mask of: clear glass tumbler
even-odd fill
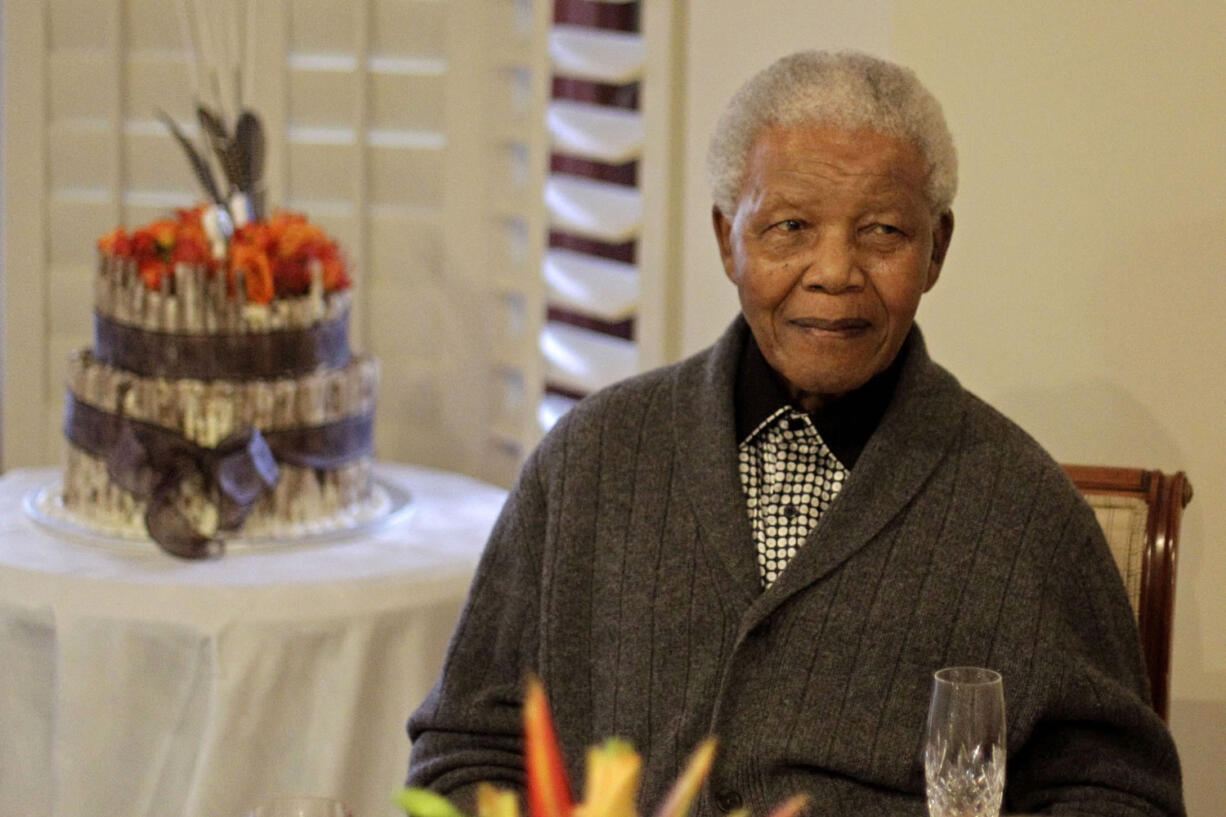
[[[993,670],[975,667],[950,667],[935,672],[928,718],[924,756],[928,811],[930,817],[999,817],[1004,788],[1006,759],[1005,732],[1006,728],[1002,678]]]

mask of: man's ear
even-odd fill
[[[722,212],[716,204],[712,206],[712,222],[726,276],[735,283],[736,279],[734,275],[735,267],[731,238],[732,223]]]
[[[936,224],[933,229],[933,242],[927,279],[924,291],[929,291],[937,282],[950,244],[954,227],[954,217],[951,210],[946,210],[938,216]]]

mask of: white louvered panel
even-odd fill
[[[123,0],[126,48],[139,50],[144,49],[172,51],[177,52],[183,49],[182,36],[179,25],[179,19],[173,5],[165,0]]]
[[[51,52],[89,48],[106,49],[110,47],[109,36],[115,9],[113,3],[99,2],[89,2],[85,0],[52,0],[45,3],[39,13],[44,14],[47,23],[46,40]]]
[[[326,228],[337,222],[353,226],[347,235],[339,235],[356,286],[350,322],[350,341],[359,350],[371,351],[373,344],[368,313],[372,271],[368,262],[369,241],[365,218],[369,197],[369,158],[366,149],[366,123],[365,66],[368,57],[371,4],[368,0],[347,3],[334,0],[307,0],[287,3],[288,23],[284,72],[287,89],[284,154],[285,185],[281,205],[306,213]],[[338,60],[340,69],[330,77],[301,67],[317,60]],[[314,91],[339,93],[332,111],[321,111]],[[354,70],[347,86],[340,75],[351,64]]]
[[[166,129],[157,118],[157,112],[161,110],[172,116],[181,126],[194,125],[196,121],[194,104],[196,100],[190,91],[189,64],[184,52],[166,50],[131,51],[125,55],[125,106],[127,119],[155,123],[160,131],[165,133]]]
[[[120,214],[117,196],[122,165],[120,104],[115,85],[124,72],[116,47],[122,31],[120,5],[102,1],[85,10],[75,3],[60,2],[45,10],[44,81],[37,90],[45,91],[41,150],[35,162],[45,163],[41,189],[22,188],[17,208],[41,211],[46,235],[35,235],[43,251],[21,262],[22,271],[31,270],[39,284],[33,289],[18,285],[19,272],[9,267],[5,273],[8,295],[19,309],[37,308],[42,318],[42,344],[36,369],[21,367],[22,399],[44,413],[37,426],[27,425],[19,432],[32,447],[58,456],[63,383],[69,351],[88,344],[92,306],[92,276],[95,238],[113,227]],[[21,100],[34,89],[36,70],[24,78]],[[22,422],[20,414],[6,405],[6,424]],[[28,451],[11,460],[7,461],[30,461]],[[29,387],[41,379],[40,389],[31,393]],[[13,46],[6,33],[5,49]],[[38,335],[21,338],[26,344]],[[6,25],[12,18],[6,8]],[[34,394],[44,399],[32,402]]]
[[[149,223],[155,220],[164,218],[175,209],[191,207],[199,203],[201,198],[198,194],[181,191],[165,191],[132,190],[125,191],[121,198],[125,225],[132,227]]]
[[[445,134],[434,130],[389,129],[371,128],[367,134],[367,146],[374,148],[388,148],[410,150],[433,151],[441,151],[447,147],[447,139]]]
[[[288,57],[288,66],[291,72],[350,74],[358,72],[360,62],[357,57],[352,54],[334,53],[291,53]]]
[[[576,399],[556,394],[546,394],[539,403],[537,413],[537,421],[542,434],[547,432],[556,424],[558,420],[578,402]]]
[[[564,100],[556,100],[549,105],[547,122],[555,151],[569,155],[610,164],[621,164],[637,158],[641,154],[644,136],[643,119],[639,112]]]
[[[537,259],[527,218],[513,213],[502,213],[491,218],[492,228],[488,253],[490,266],[496,278],[503,279],[511,278],[529,268]]]
[[[78,282],[79,287],[90,288],[92,281],[90,274],[95,260],[95,243],[97,238],[114,228],[115,206],[109,194],[51,194],[47,199],[46,212],[48,222],[47,265],[69,264],[85,270],[85,274]],[[88,325],[91,310],[78,317],[82,325]]]
[[[528,329],[534,323],[529,317],[526,294],[520,291],[503,289],[497,294],[491,335],[492,347],[495,351],[496,359],[506,365],[513,365],[523,356],[519,353],[530,344]]]
[[[361,188],[360,166],[361,158],[358,146],[352,142],[353,134],[349,133],[336,139],[308,138],[293,137],[287,146],[288,166],[287,205],[295,209],[305,209],[302,205],[306,202],[316,203],[333,201],[355,204]]]
[[[597,390],[634,374],[637,368],[637,352],[634,342],[556,322],[549,322],[541,332],[540,348],[545,359],[549,381],[570,391],[586,394]]]
[[[633,265],[559,248],[547,251],[543,267],[543,273],[551,303],[611,323],[618,323],[632,318],[639,308],[639,274]]]
[[[449,330],[438,316],[455,308],[447,303],[444,267],[445,250],[439,211],[387,205],[371,207],[369,273],[362,276],[369,295],[368,316],[372,335],[382,366],[379,444],[387,449],[405,452],[397,456],[419,460],[426,460],[424,436],[438,433],[438,424],[445,411],[438,403],[440,391],[436,361],[427,353]]]
[[[342,54],[353,55],[359,46],[358,22],[353,10],[356,3],[351,0],[294,0],[284,5],[289,14],[288,46],[291,55],[308,54]]]
[[[444,58],[449,42],[459,47],[462,38],[449,37],[447,17],[450,4],[441,0],[370,0],[370,39],[369,50],[372,55],[382,55]]]
[[[645,53],[641,35],[612,31],[606,31],[571,25],[555,25],[550,33],[549,46],[555,75],[615,85],[623,85],[636,81],[642,75]]]
[[[505,132],[514,132],[521,138],[533,138],[542,125],[533,115],[537,101],[534,86],[536,78],[530,67],[515,62],[499,61],[492,66],[489,74],[488,119],[493,129],[491,133],[496,136]]]
[[[369,106],[368,116],[374,128],[381,129],[434,132],[443,135],[446,122],[446,101],[443,63],[432,66],[419,66],[413,71],[376,70],[372,59],[372,72],[368,81]]]
[[[642,198],[636,186],[625,184],[625,166],[641,158],[646,133],[641,113],[615,105],[561,98],[551,101],[546,119],[552,145],[562,170],[546,179],[544,195],[551,229],[564,236],[568,247],[576,239],[614,245],[637,244],[642,228]],[[550,249],[540,270],[547,287],[548,304],[559,321],[550,323],[540,341],[547,360],[548,383],[557,390],[582,395],[634,373],[639,359],[635,341],[604,333],[636,319],[640,303],[638,271],[634,265],[603,258],[599,248],[578,243],[574,249]],[[563,22],[553,25],[549,38],[551,69],[556,78],[617,87],[640,81],[646,54],[641,34]],[[570,398],[551,393],[538,404],[538,424],[546,430],[573,404]],[[558,95],[584,97],[586,91],[563,82]],[[570,20],[574,11],[557,0],[559,20]],[[584,11],[577,18],[589,19]]]
[[[522,368],[512,363],[494,366],[491,387],[493,410],[490,426],[491,433],[501,445],[518,446],[522,441],[522,418],[529,405],[527,397],[527,386]]]
[[[493,160],[496,177],[502,181],[503,212],[522,211],[524,197],[540,193],[536,185],[537,179],[533,172],[531,151],[526,143],[520,140],[507,140],[495,143]]]
[[[54,52],[48,56],[48,122],[53,123],[66,120],[81,119],[92,119],[106,122],[111,119],[111,104],[108,98],[112,79],[109,75],[114,61],[108,52],[91,49],[66,52]]]
[[[482,337],[491,362],[485,373],[485,397],[490,403],[480,469],[485,478],[507,486],[514,481],[523,458],[540,437],[534,413],[544,384],[544,366],[537,348],[544,312],[544,288],[539,272],[548,227],[540,192],[548,161],[548,139],[543,122],[549,82],[547,36],[552,0],[499,0],[484,3],[488,13],[481,54],[470,48],[463,70],[472,70],[481,90],[473,97],[453,97],[455,107],[481,107],[480,131],[462,135],[479,147],[480,164],[467,170],[480,175],[478,196],[472,200],[468,218],[459,213],[456,226],[468,236],[480,274],[473,282],[486,317],[482,325],[472,329]]]
[[[81,286],[81,280],[90,281],[94,266],[91,260],[84,263],[57,263],[49,265],[47,278],[50,290],[56,297],[50,301],[47,317],[49,330],[52,336],[67,338],[80,344],[88,344],[91,337],[91,324],[89,320],[82,320],[82,315],[91,316],[93,308],[93,286]]]
[[[572,234],[609,243],[621,243],[635,239],[641,228],[641,196],[636,188],[562,174],[550,176],[546,184],[545,199],[551,221],[554,226]]]
[[[491,214],[497,219],[509,223],[523,223],[525,213],[543,208],[541,184],[542,175],[527,142],[507,142],[490,145],[491,174],[498,174],[490,180],[486,195]],[[533,259],[539,263],[539,255]]]
[[[363,76],[354,69],[353,61],[349,59],[350,67],[333,70],[290,70],[289,75],[289,105],[293,118],[293,125],[290,132],[290,139],[301,139],[301,132],[316,128],[346,128],[352,125],[358,112],[357,104],[362,90]]]
[[[380,456],[464,469],[464,450],[446,447],[448,436],[439,431],[448,414],[444,400],[445,367],[465,365],[430,352],[436,346],[455,348],[461,357],[467,351],[453,339],[456,330],[445,318],[455,310],[455,283],[439,261],[445,254],[441,216],[449,169],[445,100],[449,42],[446,4],[369,0],[360,3],[308,1],[293,8],[289,60],[289,199],[325,224],[351,220],[355,227],[343,243],[354,266],[364,325],[356,343],[381,359],[382,372],[375,447]]]
[[[448,61],[443,57],[420,56],[405,56],[371,55],[368,60],[368,71],[373,75],[433,76],[438,77],[443,75],[448,69]]]
[[[398,279],[417,280],[437,277],[445,273],[445,242],[441,227],[441,214],[437,208],[416,208],[400,205],[376,206],[370,208],[368,219],[371,238],[371,252],[369,258],[372,267],[381,270],[399,270]]]
[[[50,188],[55,191],[76,191],[87,190],[109,197],[111,180],[114,176],[113,158],[107,154],[112,135],[104,120],[70,120],[53,123],[47,129],[49,155],[57,157],[56,161],[49,163],[48,168]]]
[[[204,198],[204,194],[184,155],[183,150],[160,125],[147,128],[125,128],[123,136],[123,151],[121,159],[125,173],[125,189],[132,191],[173,192],[181,195],[182,199],[199,200]],[[138,226],[134,221],[130,226]]]
[[[527,50],[535,44],[538,19],[542,19],[537,11],[545,6],[538,0],[504,0],[495,4],[491,4],[491,13],[488,22],[492,30],[499,34],[494,44],[499,47],[516,47]],[[534,58],[526,53],[521,59],[525,64]]]
[[[89,319],[93,309],[93,288],[90,284],[94,267],[93,240],[96,235],[89,228],[98,221],[89,217],[91,211],[96,215],[100,209],[109,218],[113,217],[114,207],[109,197],[103,201],[73,208],[53,207],[60,215],[52,222],[61,224],[61,230],[52,234],[62,238],[51,251],[61,253],[61,260],[49,263],[45,276],[49,294],[46,316],[47,340],[46,375],[49,388],[46,418],[51,455],[60,462],[63,443],[58,432],[63,415],[64,389],[70,355],[90,345],[92,324]],[[74,209],[86,219],[74,229],[68,226],[71,222],[64,209]]]
[[[369,150],[370,171],[369,190],[370,201],[374,204],[413,204],[425,206],[439,202],[444,194],[444,167],[441,147],[431,146],[423,148],[374,145]]]

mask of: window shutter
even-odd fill
[[[540,336],[540,350],[545,362],[544,394],[537,417],[543,431],[548,429],[577,399],[636,372],[640,363],[635,333],[640,304],[638,253],[643,207],[638,178],[645,134],[639,98],[645,57],[638,2],[597,2],[593,0],[556,0],[549,40],[552,80],[546,122],[550,145],[549,173],[544,193],[549,228],[548,245],[542,265],[546,296],[546,321]]]

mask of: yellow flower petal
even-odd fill
[[[656,813],[656,817],[684,817],[688,812],[703,782],[709,773],[713,762],[716,746],[715,738],[708,738],[700,744],[692,754],[683,773],[678,777],[665,800]]]
[[[519,817],[520,813],[518,795],[513,791],[498,788],[488,783],[478,784],[476,801],[477,817]]]

